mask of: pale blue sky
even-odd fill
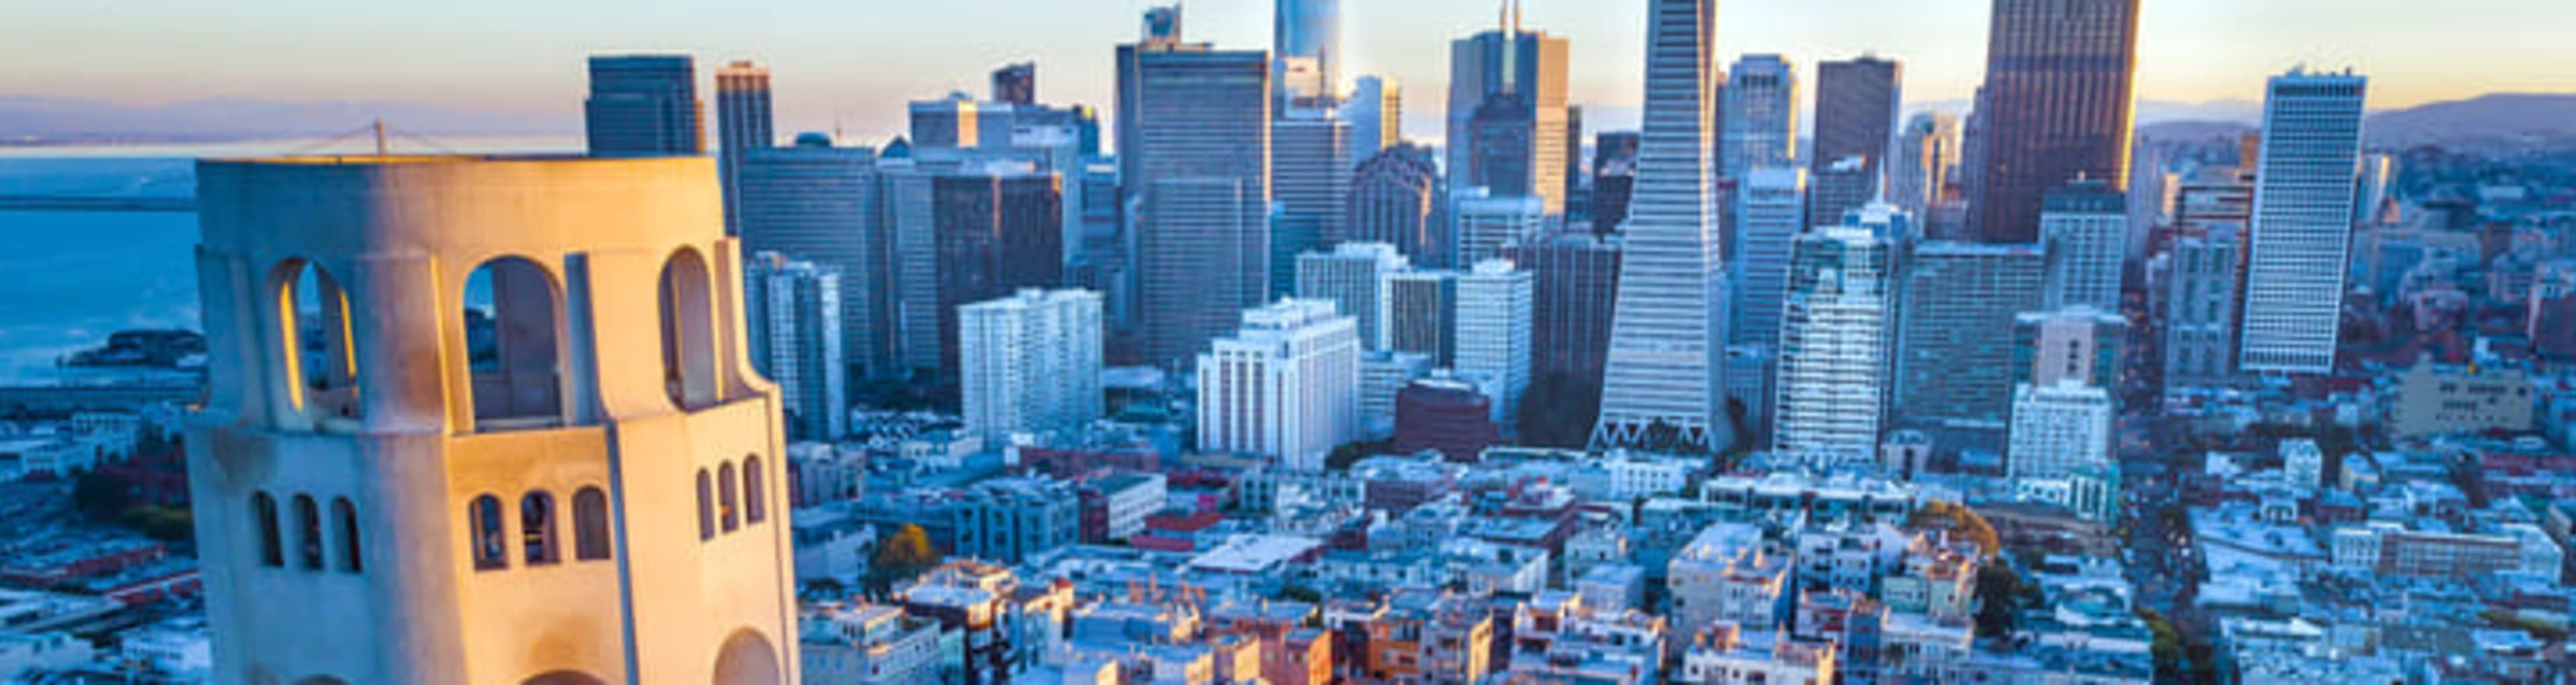
[[[981,92],[989,67],[1014,60],[1038,60],[1042,100],[1101,104],[1109,94],[1112,45],[1132,39],[1143,0],[451,0],[397,3],[375,0],[10,0],[0,17],[0,94],[94,97],[141,103],[212,97],[324,100],[412,100],[555,117],[575,116],[583,87],[583,56],[596,52],[681,50],[698,54],[703,69],[736,57],[756,58],[774,68],[781,132],[843,125],[850,133],[874,137],[899,127],[903,102],[961,88]],[[2262,77],[2301,63],[2323,68],[2354,67],[2373,77],[2373,106],[2400,106],[2488,92],[2576,92],[2576,53],[2564,43],[2576,23],[2576,3],[2554,0],[2146,0],[2138,94],[2151,100],[2259,100]],[[1722,0],[1721,52],[1784,52],[1803,64],[1870,51],[1906,61],[1909,101],[1963,100],[1980,77],[1988,0]],[[1446,41],[1492,25],[1494,0],[1344,0],[1349,75],[1386,72],[1404,83],[1413,121],[1434,120],[1446,74]],[[1644,0],[1525,0],[1527,25],[1572,39],[1575,100],[1620,109],[1639,98]],[[1243,49],[1266,46],[1271,0],[1192,0],[1187,27],[1190,38]]]

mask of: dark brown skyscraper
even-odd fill
[[[1971,230],[1984,242],[2027,243],[2035,241],[2043,193],[2081,175],[2126,189],[2133,118],[2132,94],[2140,0],[1994,0],[1986,80],[1979,105],[1984,151],[1970,210]]]
[[[1880,176],[1895,127],[1901,92],[1902,66],[1895,61],[1865,56],[1850,60],[1819,62],[1815,92],[1817,101],[1811,175],[1816,184],[1810,195],[1810,216],[1819,224],[1839,222],[1843,214],[1877,197]]]

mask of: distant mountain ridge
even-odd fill
[[[2470,99],[2423,104],[2415,107],[2373,113],[2365,122],[2366,134],[2374,146],[2397,147],[2424,144],[2466,144],[2538,141],[2576,142],[2576,94],[2489,94]]]

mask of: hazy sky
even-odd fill
[[[584,89],[583,56],[596,52],[687,51],[699,55],[702,74],[725,60],[749,57],[773,67],[781,133],[841,126],[851,134],[875,137],[900,128],[904,102],[962,88],[983,93],[987,70],[1006,61],[1037,60],[1042,101],[1102,104],[1111,90],[1112,45],[1134,39],[1141,0],[149,0],[9,0],[0,16],[0,94],[90,97],[140,103],[216,97],[312,100],[408,100],[574,118]],[[2172,101],[2259,100],[2263,77],[2296,64],[2359,70],[2373,77],[2372,106],[2389,107],[2496,92],[2576,92],[2576,53],[2565,42],[2576,21],[2576,1],[2551,0],[2145,0],[2139,97]],[[1988,0],[1722,0],[1721,52],[1786,52],[1812,76],[1813,61],[1873,52],[1905,61],[1908,101],[1964,100],[1981,76]],[[1410,122],[1436,121],[1450,41],[1494,24],[1494,0],[1344,0],[1348,75],[1390,73],[1404,85]],[[1640,97],[1645,0],[1526,0],[1526,25],[1571,39],[1575,101],[1623,112]],[[1190,0],[1187,36],[1233,49],[1267,46],[1271,0]]]

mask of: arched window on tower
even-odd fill
[[[682,248],[669,257],[660,275],[658,295],[665,391],[676,407],[694,409],[714,405],[718,400],[715,377],[715,337],[711,280],[707,263],[695,249]]]
[[[722,530],[729,533],[739,528],[738,491],[738,483],[734,465],[729,462],[719,465],[717,483],[720,501],[719,516]]]
[[[743,468],[745,518],[748,523],[757,524],[765,521],[767,494],[765,490],[765,478],[761,461],[756,454],[746,457]]]
[[[475,498],[470,505],[467,520],[467,528],[471,536],[470,542],[476,570],[495,570],[508,568],[507,543],[504,531],[503,506],[500,499],[489,493]]]
[[[325,428],[337,421],[355,420],[360,416],[358,382],[348,296],[337,280],[318,264],[302,259],[293,259],[279,265],[272,277],[277,301],[280,340],[284,342],[287,402],[305,418],[288,428]]]
[[[540,490],[530,492],[523,496],[521,504],[521,529],[524,562],[530,566],[550,565],[559,562],[559,553],[556,540],[554,501],[550,493]]]
[[[340,547],[340,571],[355,573],[363,571],[362,552],[358,523],[353,503],[346,496],[334,500],[333,509],[336,532]]]
[[[301,567],[308,570],[322,570],[324,566],[324,541],[318,508],[314,499],[309,495],[299,494],[293,499],[298,536],[298,557]]]
[[[712,539],[715,534],[715,520],[711,478],[707,470],[702,468],[696,474],[695,481],[699,532],[702,540]]]
[[[252,501],[254,517],[260,539],[261,564],[271,567],[280,567],[284,565],[284,559],[278,507],[273,497],[265,492],[253,494]]]
[[[463,326],[471,371],[474,430],[483,432],[553,427],[564,424],[565,411],[562,405],[559,289],[547,269],[525,258],[503,257],[484,263],[468,276],[464,296]]]
[[[576,557],[581,561],[604,560],[612,557],[612,541],[607,509],[607,497],[599,487],[584,487],[577,491],[573,501],[574,506]]]

